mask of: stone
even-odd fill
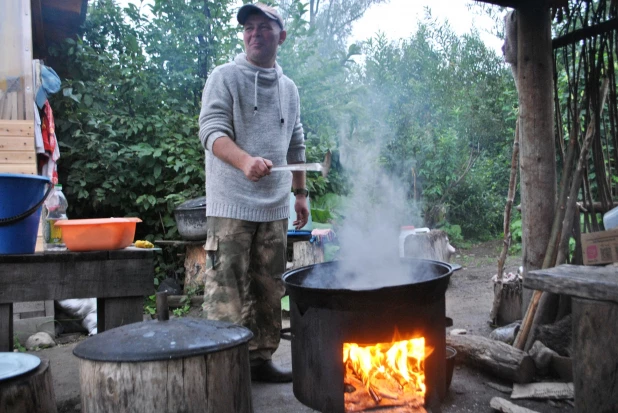
[[[25,347],[29,351],[34,351],[32,350],[47,348],[56,346],[56,343],[50,334],[45,332],[38,332],[27,339]]]

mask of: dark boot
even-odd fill
[[[267,360],[260,364],[255,366],[251,366],[251,379],[254,381],[274,383],[287,383],[292,381],[292,369],[283,369],[273,364],[272,360]]]

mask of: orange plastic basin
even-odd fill
[[[121,249],[131,245],[134,239],[135,234],[136,224],[143,221],[138,218],[107,218],[103,219],[77,219],[61,220],[57,221],[55,225],[62,228],[62,232],[63,240],[69,250],[74,251],[110,250]]]

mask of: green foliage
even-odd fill
[[[301,118],[306,136],[307,162],[322,162],[328,153],[332,163],[328,175],[307,174],[314,222],[339,224],[344,200],[357,177],[343,166],[346,153],[359,148],[378,154],[376,166],[394,178],[411,204],[421,202],[436,224],[448,229],[454,243],[465,237],[485,238],[500,231],[516,109],[516,96],[511,75],[495,54],[486,48],[475,33],[458,38],[447,27],[428,18],[410,38],[394,44],[381,35],[345,48],[347,29],[329,30],[320,21],[355,21],[369,5],[381,0],[345,0],[359,7],[333,9],[337,16],[320,15],[326,8],[311,18],[309,10],[316,2],[282,1],[288,36],[277,57],[286,74],[296,82],[301,98]],[[65,64],[69,80],[63,81],[62,92],[52,98],[57,133],[61,142],[60,181],[65,184],[71,218],[138,216],[143,220],[135,237],[148,240],[179,238],[172,211],[184,200],[203,195],[205,182],[203,150],[198,138],[198,121],[202,89],[210,71],[243,49],[235,19],[237,5],[235,1],[157,0],[149,6],[149,18],[134,4],[122,9],[112,0],[91,1],[81,40],[69,40],[51,52]],[[178,249],[166,247],[157,259],[155,287],[168,273],[183,274]],[[145,313],[153,314],[154,295],[145,302]]]
[[[25,352],[27,351],[26,347],[25,347],[20,343],[17,335],[14,335],[13,340],[13,348],[19,352]]]
[[[495,54],[486,48],[475,33],[458,38],[447,28],[428,18],[411,37],[396,44],[389,42],[382,36],[373,37],[365,45],[367,60],[361,81],[381,92],[371,97],[379,103],[371,105],[373,118],[381,119],[380,127],[389,138],[382,151],[383,166],[404,185],[410,199],[422,199],[424,204],[425,224],[432,227],[448,223],[460,225],[465,236],[480,239],[495,236],[500,230],[507,186],[514,123],[516,95],[511,75]]]
[[[69,40],[59,49],[52,51],[65,62],[71,79],[64,82],[61,97],[53,99],[57,133],[61,141],[60,181],[64,183],[69,201],[69,215],[73,218],[124,216],[139,216],[144,222],[137,227],[137,238],[151,241],[162,238],[174,239],[178,237],[173,214],[174,207],[184,200],[203,195],[205,183],[202,148],[198,138],[197,117],[199,113],[201,92],[208,72],[213,66],[227,60],[237,49],[239,43],[234,30],[228,23],[231,19],[231,1],[208,2],[198,1],[156,1],[151,7],[152,18],[148,21],[133,4],[123,10],[110,0],[91,2],[82,41]],[[172,253],[162,258],[160,277],[164,276],[166,267],[179,267]]]
[[[440,229],[446,232],[448,236],[450,244],[459,247],[463,247],[464,239],[462,235],[462,231],[460,225],[452,225],[446,222]]]
[[[147,296],[144,301],[144,314],[152,316],[156,315],[156,296],[154,293],[153,295]]]
[[[518,219],[511,222],[511,244],[510,251],[513,253],[519,253],[522,249],[522,219]]]
[[[189,314],[189,312],[191,308],[190,302],[191,301],[184,297],[182,302],[182,306],[178,308],[176,308],[172,310],[172,314],[177,317],[187,316],[185,315]]]

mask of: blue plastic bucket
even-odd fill
[[[50,179],[43,176],[14,174],[0,174],[0,251],[0,255],[13,254],[34,254],[42,206],[41,204],[30,214],[24,217],[19,217],[43,201],[46,191],[46,185],[50,183]],[[7,225],[1,222],[11,218],[17,218],[16,222],[12,222]]]

